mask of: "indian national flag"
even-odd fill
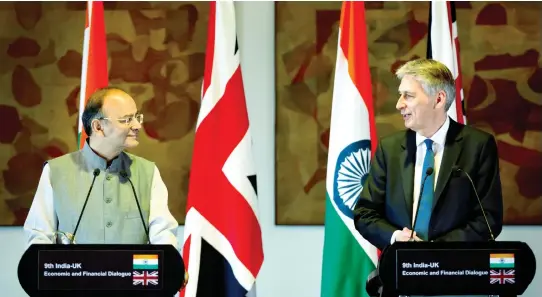
[[[514,254],[490,254],[490,268],[498,269],[499,268],[514,268],[514,262],[515,264],[514,258]]]
[[[86,134],[82,125],[82,115],[89,96],[98,89],[108,85],[107,53],[103,1],[87,1],[86,24],[84,34],[82,62],[82,69],[79,106],[78,135],[78,142],[79,148],[82,148],[88,136]]]
[[[150,270],[154,270],[158,269],[159,264],[158,263],[158,255],[156,254],[148,254],[144,255],[133,255],[133,269]]]
[[[326,297],[368,296],[365,287],[367,276],[375,269],[377,261],[377,249],[364,239],[354,227],[352,211],[359,197],[370,167],[370,160],[376,147],[376,136],[367,43],[364,1],[345,1],[342,6],[332,106],[326,186],[327,191],[326,200],[325,231],[321,288],[321,296]]]

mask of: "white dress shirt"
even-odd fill
[[[423,164],[427,148],[426,144],[424,142],[427,138],[417,133],[416,134],[416,159],[414,175],[412,222],[413,224],[416,216],[417,206],[419,202],[418,200],[421,188],[421,181],[424,174],[423,169]],[[446,120],[439,130],[430,138],[433,142],[434,162],[434,173],[435,178],[434,189],[436,189],[437,184],[440,180],[438,179],[443,156],[446,138],[450,123],[449,117],[446,117]],[[450,295],[446,296],[433,296],[436,297],[492,297],[487,295],[465,295],[461,296],[457,295]],[[393,233],[391,240],[391,243],[395,242],[395,237],[402,230],[398,230]],[[413,295],[407,297],[425,297],[423,296],[417,296]]]
[[[416,161],[414,171],[413,197],[412,222],[413,224],[416,214],[416,213],[420,191],[422,178],[425,174],[423,171],[423,164],[427,148],[424,142],[427,138],[416,132]],[[429,138],[433,141],[434,163],[434,172],[433,174],[435,178],[434,188],[436,188],[437,183],[444,150],[446,137],[450,123],[449,117],[446,117],[445,122],[433,136]],[[396,230],[391,237],[390,243],[394,243],[397,234],[403,230]]]
[[[50,169],[49,164],[46,164],[43,169],[33,202],[24,225],[24,229],[28,236],[29,245],[36,243],[53,243],[54,235],[57,230],[57,219],[53,201],[53,190],[49,179],[50,173]],[[170,244],[178,249],[178,244],[176,236],[177,222],[170,212],[168,206],[168,192],[157,167],[155,165],[151,189],[149,223],[149,236],[151,244]]]

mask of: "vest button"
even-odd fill
[[[111,203],[112,199],[113,198],[107,197],[105,200],[106,203]]]
[[[106,224],[106,228],[107,226],[108,228],[112,226],[112,222],[110,221],[109,220]]]
[[[112,176],[111,175],[107,175],[106,177],[106,181],[107,179],[108,181],[111,180]]]

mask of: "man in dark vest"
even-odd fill
[[[124,151],[138,145],[138,135],[144,116],[139,113],[132,97],[120,88],[108,87],[96,91],[89,99],[82,117],[83,128],[89,137],[82,149],[51,160],[45,164],[34,199],[25,223],[24,228],[28,236],[28,244],[39,243],[124,244],[169,244],[178,247],[176,235],[178,224],[168,209],[168,192],[156,165],[152,162]],[[94,178],[95,180],[87,201],[87,194]]]

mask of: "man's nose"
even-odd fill
[[[130,129],[131,128],[133,130],[137,130],[141,129],[142,125],[137,119],[133,119],[131,123]]]
[[[397,100],[396,109],[399,110],[404,109],[405,107],[405,105],[403,97],[402,96]]]

